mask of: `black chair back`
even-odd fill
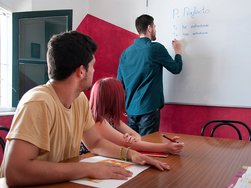
[[[238,129],[238,125],[245,127],[249,135],[249,136],[248,140],[251,141],[251,128],[246,124],[240,121],[232,120],[211,120],[204,125],[201,130],[201,135],[204,136],[205,132],[205,131],[208,126],[213,124],[213,126],[210,133],[210,137],[213,137],[215,132],[217,128],[224,126],[229,126],[233,128],[237,133],[240,141],[241,139],[242,141],[242,134],[239,128]]]

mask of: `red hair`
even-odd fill
[[[95,83],[92,88],[90,98],[90,105],[91,109],[95,122],[100,122],[104,120],[104,118],[109,118],[108,122],[111,118],[115,125],[119,125],[119,122],[122,116],[125,111],[125,92],[122,83],[118,80],[112,77],[107,77],[109,78],[104,78],[97,81]]]

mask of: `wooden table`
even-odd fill
[[[183,152],[179,155],[171,155],[166,158],[158,158],[158,159],[166,162],[171,166],[171,170],[169,171],[162,172],[154,168],[149,168],[131,180],[119,187],[122,188],[137,188],[141,187],[148,188],[198,188],[222,188],[226,187],[234,176],[241,170],[243,165],[251,165],[251,142],[235,140],[206,137],[180,134],[166,134],[171,137],[175,135],[180,136],[182,141],[184,141],[185,145]],[[67,187],[76,188],[89,187],[81,185],[67,182],[58,184],[43,186],[36,186],[42,188],[69,188]],[[159,132],[144,137],[143,139],[148,141],[157,142],[166,140],[161,135],[163,134]],[[84,156],[70,160],[72,161],[77,161],[82,159],[87,156]],[[4,182],[3,178],[0,182]]]

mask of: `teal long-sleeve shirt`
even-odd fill
[[[159,108],[162,108],[164,104],[163,81],[162,79],[163,75],[163,67],[169,71],[174,74],[179,74],[182,69],[182,58],[180,54],[176,54],[174,59],[171,57],[165,47],[161,44],[157,42],[153,42],[148,38],[136,38],[134,43],[125,50],[122,54],[120,58],[120,63],[118,69],[117,79],[121,81],[124,87],[126,94],[126,111],[128,115],[140,115],[149,113],[154,111]]]

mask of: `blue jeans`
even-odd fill
[[[81,140],[80,146],[80,150],[79,155],[81,155],[89,152],[89,151],[86,147],[82,141]]]
[[[158,131],[159,131],[160,119],[160,113],[159,109],[155,111],[147,114],[139,115],[128,115],[128,124],[131,128],[137,132],[142,136]]]

